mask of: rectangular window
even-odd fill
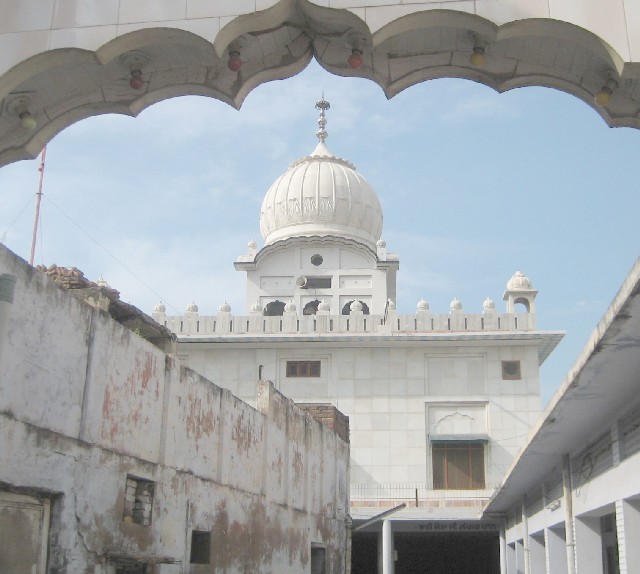
[[[321,361],[287,361],[286,366],[286,377],[320,377],[321,369]]]
[[[433,474],[433,489],[463,490],[480,489],[485,489],[484,454],[484,445],[479,443],[444,442],[432,444]]]
[[[318,276],[316,277],[306,277],[306,282],[303,288],[310,289],[330,289],[332,282],[332,276]]]
[[[127,476],[126,483],[124,507],[124,521],[147,526],[151,524],[154,487],[154,482],[130,476]]]
[[[521,370],[520,361],[514,360],[516,361],[502,361],[502,380],[521,380]]]
[[[191,542],[190,563],[199,564],[210,564],[210,553],[211,533],[206,531],[197,531],[195,529],[192,533]]]

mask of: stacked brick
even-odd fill
[[[153,482],[138,479],[128,476],[126,483],[124,507],[124,514],[123,518],[125,522],[147,525],[151,524],[153,496]]]
[[[343,440],[348,443],[349,441],[349,418],[333,406],[329,404],[311,403],[296,403],[296,406],[307,412],[315,419],[332,430]]]
[[[89,280],[85,277],[82,271],[74,267],[69,268],[65,267],[58,267],[55,263],[47,267],[40,265],[36,266],[37,270],[43,272],[59,285],[67,289],[82,289],[99,287],[96,283]],[[120,295],[118,291],[109,287],[100,288],[105,291],[109,299],[118,299]]]

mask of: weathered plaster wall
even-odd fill
[[[192,371],[96,309],[86,306],[0,245],[0,272],[17,278],[13,303],[2,306],[8,313],[0,371],[0,491],[24,494],[52,502],[48,572],[114,573],[117,560],[139,560],[154,565],[149,572],[309,572],[311,543],[326,547],[328,572],[344,572],[345,559],[349,445],[279,394],[268,381],[259,383],[258,411]],[[127,475],[154,482],[151,525],[147,526],[123,519]],[[190,565],[191,530],[211,532],[211,565]]]

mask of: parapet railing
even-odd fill
[[[434,489],[426,483],[351,483],[350,488],[350,494],[351,506],[370,507],[385,507],[394,506],[404,502],[410,507],[478,506],[483,505],[487,502],[495,491],[495,487],[488,487],[470,490]]]
[[[400,315],[389,311],[387,318],[382,315],[301,315],[285,313],[281,316],[264,316],[260,314],[245,316],[234,316],[229,313],[220,313],[214,316],[202,316],[197,313],[188,312],[181,316],[167,316],[163,313],[154,312],[153,318],[179,336],[220,336],[254,334],[268,334],[361,333],[384,334],[444,332],[515,331],[528,331],[535,330],[535,315],[526,313],[519,314],[507,313],[465,314],[467,313]]]

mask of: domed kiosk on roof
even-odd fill
[[[381,204],[373,188],[351,162],[333,154],[327,147],[326,112],[331,106],[324,98],[315,103],[319,112],[317,137],[319,141],[311,154],[293,162],[287,170],[275,180],[266,193],[260,212],[260,227],[265,243],[260,251],[250,246],[247,253],[236,260],[235,267],[248,273],[247,296],[248,307],[256,300],[272,313],[275,301],[290,301],[307,314],[318,312],[318,305],[314,302],[323,299],[333,309],[346,309],[343,314],[351,312],[350,303],[356,299],[372,312],[383,313],[388,296],[395,297],[395,274],[398,268],[397,256],[387,253],[385,242],[381,240],[383,217]]]
[[[538,291],[533,288],[531,280],[520,271],[516,271],[516,273],[511,277],[507,283],[506,289],[502,298],[507,302],[507,313],[516,313],[516,305],[520,304],[523,305],[527,313],[535,313],[534,301]]]

